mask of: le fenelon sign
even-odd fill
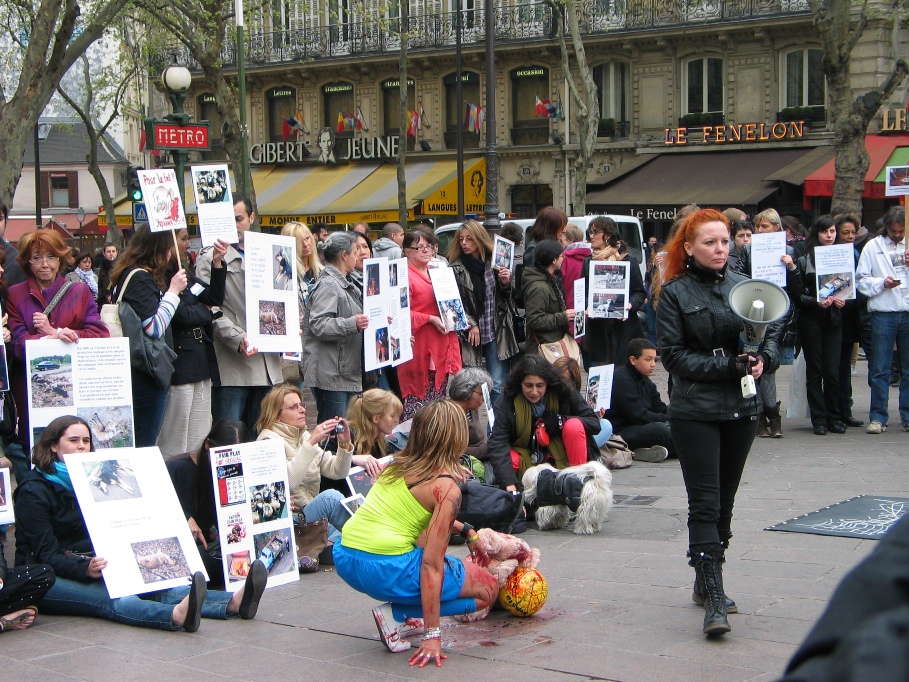
[[[789,121],[791,122],[730,124],[720,125],[705,125],[701,128],[691,129],[683,127],[665,129],[664,138],[665,146],[673,145],[682,146],[691,143],[712,144],[765,142],[798,139],[804,136],[804,121]]]

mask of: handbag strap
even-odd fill
[[[76,282],[70,281],[66,281],[64,284],[44,310],[43,314],[48,317],[66,293]]]
[[[122,300],[126,289],[129,282],[135,273],[142,269],[137,267],[132,270],[127,277],[124,282],[120,290],[116,303],[120,303]]]

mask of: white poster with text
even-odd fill
[[[129,339],[124,337],[112,338],[82,338],[74,344],[54,339],[27,340],[26,344],[27,388],[28,410],[31,433],[27,435],[33,447],[43,429],[58,416],[75,415],[84,419],[91,428],[96,449],[132,447],[135,443]]]
[[[159,449],[154,447],[63,455],[96,555],[109,563],[101,572],[110,597],[117,598],[188,585],[193,574],[199,570],[208,577]]]
[[[217,165],[195,166],[191,167],[191,174],[202,247],[212,246],[218,238],[230,244],[237,244],[239,239],[235,218],[227,164]]]
[[[588,405],[595,411],[602,409],[609,410],[611,405],[611,397],[613,385],[614,365],[610,364],[605,366],[591,367],[589,371],[587,390],[586,397]]]
[[[368,325],[363,332],[364,360],[364,371],[372,371],[392,364],[390,345],[390,301],[389,296],[391,288],[389,279],[390,275],[389,261],[386,257],[365,259],[363,263],[363,312],[368,318]]]
[[[782,287],[786,287],[786,266],[780,261],[786,252],[786,232],[754,233],[751,240],[751,278],[765,280]]]
[[[246,282],[246,327],[249,344],[262,352],[302,352],[299,320],[299,299],[297,293],[297,272],[296,241],[294,237],[267,234],[249,231],[244,237]]]
[[[428,272],[433,288],[441,319],[449,333],[468,329],[468,322],[461,298],[454,271],[451,267],[445,266],[437,268],[430,268]]]
[[[389,261],[389,315],[391,319],[389,331],[392,366],[396,366],[413,359],[413,349],[411,341],[412,331],[412,324],[410,302],[409,275],[408,262],[406,258]]]
[[[626,319],[628,315],[628,310],[630,283],[629,263],[625,261],[590,261],[590,285],[588,293],[588,314],[589,318],[614,319]],[[575,307],[579,306],[576,300]]]
[[[176,175],[174,169],[162,168],[158,169],[138,171],[137,175],[142,190],[151,232],[186,229],[187,222]]]
[[[816,273],[817,297],[818,302],[822,302],[831,296],[844,300],[856,300],[854,245],[849,243],[826,246],[817,246],[814,250],[814,256]]]

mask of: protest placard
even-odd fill
[[[364,371],[370,371],[392,364],[390,345],[390,325],[389,321],[390,309],[390,270],[388,258],[367,258],[363,262],[363,312],[369,319],[368,325],[363,332],[364,358]],[[397,267],[394,274],[397,278]]]
[[[428,273],[431,281],[441,320],[449,332],[454,332],[468,329],[468,322],[453,269],[447,266],[435,268],[429,268]]]
[[[412,327],[410,300],[408,260],[405,258],[389,261],[389,314],[392,320],[389,329],[390,344],[392,365],[397,366],[414,358],[411,340]]]
[[[75,344],[55,339],[27,340],[25,346],[26,358],[28,412],[31,431],[27,436],[33,446],[45,426],[59,416],[76,415],[82,418],[90,425],[95,445],[97,449],[131,447],[135,444],[129,340],[124,337],[111,338],[82,338]]]
[[[6,468],[0,470],[0,525],[5,524],[13,524],[15,521],[12,500],[12,492],[10,480],[10,470]]]
[[[149,170],[142,170],[137,173],[146,206],[150,231],[155,232],[170,230],[176,231],[187,227],[187,222],[176,175],[174,169],[164,168]]]
[[[347,484],[352,496],[361,495],[365,498],[369,491],[375,483],[375,479],[370,476],[362,466],[354,466],[350,468],[346,480]],[[394,459],[393,455],[388,455],[378,460],[379,466],[383,469],[387,466],[392,463]]]
[[[127,448],[111,451],[66,454],[64,458],[96,556],[105,558],[109,564],[101,572],[110,597],[117,598],[187,585],[195,572],[200,571],[208,577],[160,452],[157,447],[147,448]]]
[[[215,165],[195,166],[191,167],[191,174],[202,247],[212,246],[218,238],[231,244],[239,243],[239,236],[237,231],[227,164]]]
[[[226,591],[237,591],[242,587],[253,561],[260,559],[268,571],[267,588],[298,581],[299,576],[297,566],[291,500],[283,441],[276,439],[266,439],[254,442],[213,448],[209,450]]]
[[[515,243],[496,234],[494,239],[492,267],[498,269],[505,269],[512,272],[514,268]]]
[[[629,263],[625,261],[590,261],[590,285],[588,293],[588,316],[592,318],[626,319],[628,315],[627,305],[629,301],[630,278]],[[576,300],[575,307],[579,306]]]
[[[481,390],[485,408],[487,415],[488,431],[491,432],[495,424],[494,406],[491,398],[490,387],[485,381],[481,385]]]
[[[573,322],[573,334],[575,339],[583,337],[586,333],[586,318],[585,311],[586,307],[584,304],[586,300],[586,283],[585,278],[581,277],[573,282],[573,296],[575,315]]]
[[[754,233],[751,240],[751,278],[765,280],[782,287],[786,287],[786,267],[780,260],[786,252],[786,233],[782,231],[767,233]]]
[[[894,196],[909,195],[909,166],[888,166],[886,169],[886,179],[885,192],[886,196]]]
[[[850,243],[825,246],[818,246],[814,248],[815,273],[817,288],[817,301],[821,302],[832,296],[845,300],[852,300],[856,299],[854,246]]]
[[[590,368],[588,378],[586,398],[588,405],[595,411],[602,409],[610,410],[614,370],[614,364],[609,364]]]
[[[246,284],[246,330],[249,344],[262,352],[301,352],[301,341],[299,319],[299,299],[297,293],[297,272],[296,241],[294,237],[268,234],[249,231],[244,237]]]

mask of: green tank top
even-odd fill
[[[400,555],[412,551],[419,536],[427,527],[432,515],[413,496],[402,478],[389,483],[380,480],[371,488],[364,503],[343,527],[341,543],[344,547],[382,555]]]

